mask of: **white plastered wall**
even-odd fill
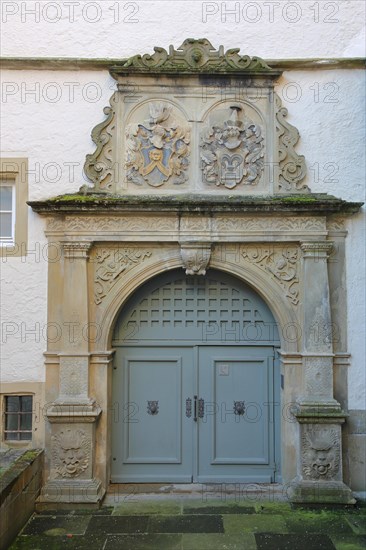
[[[75,3],[56,2],[2,2],[3,56],[111,58],[125,57],[139,53],[151,53],[154,45],[167,48],[172,43],[176,48],[188,37],[207,37],[215,47],[222,43],[226,48],[241,47],[241,53],[275,59],[330,57],[335,58],[364,56],[364,34],[365,4],[359,1],[309,2],[209,2],[189,1],[89,2],[83,0]],[[114,81],[105,70],[53,71],[8,71],[2,73],[2,157],[29,157],[29,200],[35,200],[75,191],[84,183],[82,168],[86,154],[95,150],[90,138],[92,127],[104,119],[103,110],[114,88]],[[314,192],[327,192],[348,200],[365,200],[364,126],[364,92],[365,78],[363,70],[286,71],[278,84],[277,90],[289,112],[288,120],[299,129],[301,136],[297,151],[306,157],[308,169],[307,183]],[[2,362],[1,379],[7,382],[44,380],[43,353],[46,347],[47,259],[43,220],[29,209],[29,255],[24,258],[10,258],[1,263],[2,303]],[[365,300],[364,217],[360,213],[347,222],[348,235],[347,243],[348,341],[352,356],[349,374],[349,409],[359,409],[365,406],[364,362]]]

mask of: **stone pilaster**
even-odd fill
[[[341,504],[349,504],[354,502],[351,491],[342,481],[342,443],[341,426],[346,416],[333,394],[333,350],[332,335],[333,331],[329,295],[327,260],[333,243],[324,241],[318,242],[302,242],[301,247],[303,254],[303,285],[304,293],[303,316],[303,393],[298,402],[296,416],[300,426],[299,454],[297,464],[297,476],[291,488],[290,497],[293,502],[310,503],[326,502]]]
[[[93,477],[96,422],[102,411],[94,399],[89,396],[89,353],[88,330],[88,291],[87,266],[90,243],[78,242],[63,242],[63,284],[62,317],[63,334],[62,339],[62,350],[59,354],[59,395],[47,410],[47,417],[51,427],[50,463],[50,477],[43,489],[39,501],[39,506],[67,503],[83,503],[94,506],[100,502],[104,492],[101,482]]]

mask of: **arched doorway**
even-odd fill
[[[267,305],[256,292],[237,278],[212,269],[205,277],[184,275],[181,270],[174,270],[155,277],[140,287],[125,305],[115,324],[112,343],[116,350],[113,373],[112,463],[111,482],[271,482],[279,480],[280,426],[279,367],[275,352],[280,344],[275,320]]]

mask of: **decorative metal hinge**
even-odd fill
[[[245,402],[243,401],[234,401],[234,414],[237,415],[244,415],[245,409]]]
[[[187,398],[186,401],[186,417],[189,418],[192,416],[192,400],[191,398]]]
[[[158,401],[147,401],[147,413],[151,415],[157,415],[159,411],[159,408]]]

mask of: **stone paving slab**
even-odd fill
[[[319,534],[339,533],[346,534],[353,532],[345,516],[338,514],[333,514],[327,510],[315,512],[307,511],[294,511],[290,516],[286,518],[286,522],[289,532],[295,532],[304,534],[313,532],[314,526],[316,526],[316,532]]]
[[[220,533],[218,534],[182,534],[182,549],[186,550],[257,550],[254,534],[230,535]]]
[[[86,534],[112,534],[135,533],[137,534],[142,533],[147,533],[147,528],[149,520],[149,516],[113,516],[109,517],[97,516],[93,516],[87,529]]]
[[[223,522],[221,516],[217,515],[200,515],[175,516],[165,516],[151,517],[148,526],[148,532],[153,533],[217,533],[224,532]]]
[[[132,501],[119,504],[114,508],[112,514],[118,516],[125,515],[129,516],[136,515],[155,515],[159,514],[170,515],[177,515],[181,513],[182,507],[181,503],[177,502],[164,501],[160,501],[134,502]]]
[[[257,550],[303,550],[307,549],[326,550],[336,550],[335,547],[327,535],[321,535],[317,534],[313,535],[289,534],[263,534],[256,534],[255,537],[257,545]]]
[[[313,510],[293,508],[286,502],[226,502],[219,499],[205,501],[186,498],[127,502],[95,510],[52,511],[35,514],[12,545],[11,550],[166,550],[366,550],[366,508]]]
[[[153,535],[139,535],[135,536],[123,535],[115,535],[107,537],[106,544],[103,550],[178,550],[182,550],[182,535],[166,534],[157,534]]]
[[[37,516],[34,515],[23,530],[23,535],[35,535],[39,534],[50,535],[65,535],[67,534],[80,535],[84,534],[92,516],[41,516],[43,515]]]
[[[283,533],[287,533],[288,531],[284,518],[280,515],[258,515],[260,514],[246,516],[240,515],[230,515],[223,516],[224,528],[224,532],[230,534],[253,533],[260,532]]]
[[[352,529],[353,532],[358,535],[366,535],[366,514],[363,514],[359,516],[356,516],[348,514],[344,517]]]
[[[366,536],[360,536],[338,535],[333,536],[329,536],[334,545],[337,550],[365,550],[366,546]]]

